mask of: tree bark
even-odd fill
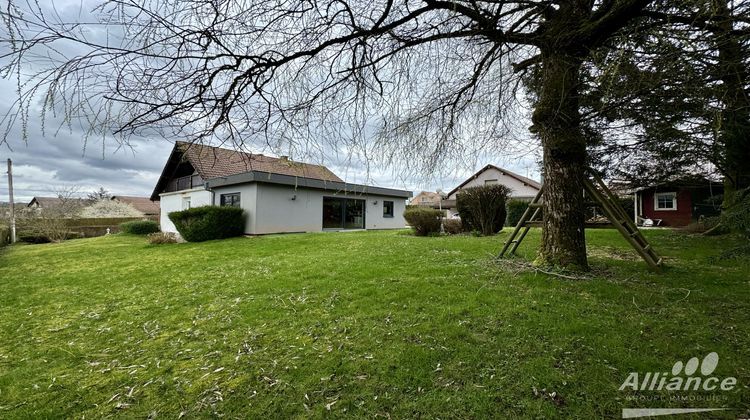
[[[585,141],[580,125],[578,95],[581,58],[572,53],[550,50],[542,52],[542,71],[540,89],[533,117],[534,127],[540,136],[543,149],[543,175],[544,179],[542,243],[538,262],[544,265],[551,265],[581,270],[588,269],[584,228],[585,218],[585,207],[583,201],[583,179],[585,172],[587,154]]]

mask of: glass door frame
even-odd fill
[[[364,230],[366,225],[366,199],[362,198],[345,197],[327,196],[323,196],[322,206],[325,208],[326,200],[335,200],[340,202],[340,206],[341,212],[340,217],[341,223],[339,227],[325,227],[325,212],[323,211],[321,223],[322,223],[322,229],[328,231],[353,230]],[[346,228],[347,204],[348,201],[358,201],[362,203],[362,223],[361,227],[351,228]]]

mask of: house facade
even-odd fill
[[[153,201],[148,197],[112,195],[111,200],[129,205],[141,213],[145,217],[158,217],[160,213],[159,202],[157,201]]]
[[[406,225],[403,215],[407,199],[413,194],[409,191],[346,183],[325,167],[292,161],[285,157],[277,158],[225,149],[178,142],[174,148],[151,198],[160,201],[160,220],[162,232],[177,232],[168,216],[170,212],[203,205],[240,206],[247,214],[245,234],[257,234],[362,229],[401,229]]]
[[[439,194],[435,192],[422,191],[410,200],[409,205],[416,206],[424,206],[431,207],[439,204],[441,198]]]
[[[682,227],[698,220],[701,216],[706,217],[716,216],[720,214],[721,198],[723,191],[723,183],[702,178],[691,178],[642,188],[635,191],[634,200],[636,222],[641,225],[676,227]]]
[[[541,189],[541,184],[538,182],[505,169],[490,164],[485,166],[473,175],[468,178],[447,194],[446,198],[440,204],[443,209],[447,209],[447,217],[454,217],[458,215],[456,205],[456,198],[463,190],[468,188],[487,185],[504,185],[510,189],[509,198],[518,200],[531,201]],[[437,204],[433,207],[437,208]]]

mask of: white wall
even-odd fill
[[[220,205],[221,194],[240,193],[241,206],[246,214],[245,234],[260,234],[298,232],[322,232],[323,204],[323,197],[344,197],[365,200],[365,229],[403,229],[406,225],[403,215],[406,203],[404,198],[373,195],[338,194],[328,191],[313,189],[296,188],[292,186],[262,183],[252,183],[218,187],[213,189],[213,204]],[[161,194],[161,220],[162,232],[177,232],[174,226],[166,215],[172,211],[181,210],[183,197],[191,196],[191,207],[211,204],[212,193],[204,190],[190,190],[182,192]],[[383,217],[383,201],[394,201],[394,214],[392,218]]]
[[[311,232],[322,231],[322,190],[303,189],[292,186],[258,183],[257,188],[256,206],[255,217],[254,234],[293,232]]]
[[[323,197],[344,197],[365,200],[365,229],[403,229],[406,225],[403,215],[405,208],[405,198],[374,195],[337,194],[333,192],[313,189],[296,189],[292,186],[265,184],[257,184],[257,192],[255,218],[256,222],[252,233],[257,234],[285,232],[322,232],[323,204]],[[394,202],[394,217],[390,218],[383,217],[383,202],[386,200]],[[295,195],[296,199],[292,200]]]
[[[168,217],[169,213],[174,211],[183,210],[182,205],[184,198],[190,198],[191,202],[191,207],[196,207],[211,204],[211,192],[205,190],[201,188],[160,194],[160,224],[162,232],[172,232],[177,233],[175,226]]]
[[[481,173],[462,187],[462,189],[485,185],[485,181],[490,180],[498,180],[498,184],[505,185],[511,189],[510,198],[532,198],[538,193],[538,189],[529,185],[524,185],[524,183],[515,178],[504,174],[495,168],[489,168]],[[448,199],[454,200],[461,190],[458,191],[450,195]]]
[[[405,227],[406,223],[403,214],[406,204],[405,198],[371,195],[365,196],[366,204],[365,225],[366,229],[401,229]],[[393,217],[383,217],[383,201],[393,201],[394,207]]]
[[[221,194],[240,193],[240,204],[245,213],[246,220],[245,231],[246,234],[252,234],[255,232],[256,214],[256,205],[257,183],[253,183],[249,184],[241,184],[229,186],[217,187],[212,189],[214,193],[214,205],[221,205]]]

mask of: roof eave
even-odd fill
[[[411,191],[378,187],[335,181],[329,181],[320,179],[299,177],[258,171],[251,171],[245,173],[209,179],[205,181],[204,186],[208,189],[224,186],[256,182],[284,185],[289,185],[297,187],[358,194],[372,194],[408,198],[413,196]]]

